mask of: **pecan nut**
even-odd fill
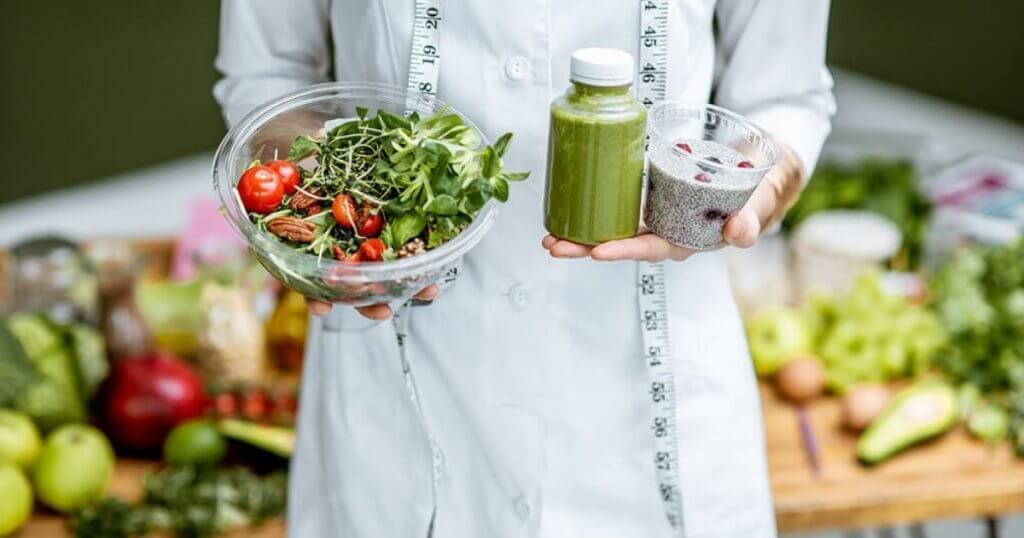
[[[287,205],[296,212],[305,211],[311,208],[311,207],[319,205],[319,201],[318,197],[322,197],[322,192],[319,188],[315,187],[306,192],[299,190],[296,191],[289,200]]]
[[[404,258],[414,256],[425,252],[425,244],[421,238],[414,238],[399,249],[398,256],[400,258]]]
[[[335,244],[332,247],[332,252],[335,258],[339,261],[346,261],[346,253],[339,245]]]
[[[302,243],[311,243],[315,237],[315,224],[293,217],[279,217],[272,220],[267,223],[267,230],[277,236],[290,241]]]

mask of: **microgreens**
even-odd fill
[[[529,173],[504,172],[502,160],[512,135],[502,135],[493,145],[481,147],[481,140],[476,131],[465,123],[459,115],[446,108],[426,118],[414,113],[403,117],[380,109],[370,118],[367,109],[358,108],[356,118],[334,127],[321,139],[303,135],[295,138],[287,158],[295,162],[313,156],[318,164],[313,172],[306,174],[298,191],[308,195],[315,190],[322,194],[313,197],[319,200],[329,200],[342,193],[352,196],[360,204],[367,204],[384,212],[386,224],[381,234],[391,257],[407,242],[421,236],[430,250],[459,235],[491,197],[503,203],[508,199],[509,182],[525,180]],[[295,246],[319,256],[329,255],[336,244],[347,252],[354,251],[360,238],[356,232],[336,226],[328,211],[305,219],[317,224],[316,238],[309,244]],[[283,204],[283,209],[267,215],[252,215],[262,229],[271,219],[295,214]]]

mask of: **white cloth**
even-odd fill
[[[485,1],[445,0],[442,26],[439,96],[469,116],[492,139],[506,130],[516,133],[505,166],[534,172],[528,181],[513,186],[510,199],[488,237],[468,255],[459,281],[429,307],[412,308],[406,353],[420,392],[425,429],[407,395],[392,323],[371,324],[341,306],[313,326],[304,373],[297,451],[292,462],[288,523],[291,537],[426,537],[432,522],[434,538],[575,537],[671,537],[656,483],[650,431],[651,416],[639,329],[635,263],[552,260],[540,246],[549,102],[567,86],[570,52],[586,45],[637,51],[640,5],[636,0]],[[775,535],[757,389],[721,254],[709,253],[666,266],[676,378],[683,501],[689,537],[770,537]],[[823,65],[828,3],[816,0],[680,0],[672,2],[668,98],[709,101],[714,79],[716,102],[748,115],[793,148],[808,168],[813,167],[833,111],[830,79]],[[279,93],[325,80],[331,52],[337,80],[406,83],[414,0],[224,0],[219,68],[225,75],[214,90],[230,123]],[[436,485],[428,432],[441,451]],[[712,18],[718,18],[718,43],[712,31]]]

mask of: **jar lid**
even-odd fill
[[[871,212],[859,210],[829,210],[819,212],[809,217],[797,227],[793,234],[793,249],[806,257],[815,252],[822,255],[856,259],[873,262],[880,262],[895,255],[899,249],[902,242],[902,235],[898,227],[890,220],[882,216]]]
[[[632,84],[634,77],[634,57],[629,53],[621,50],[602,48],[585,48],[576,50],[571,56],[570,69],[570,77],[572,81],[595,86],[612,87]]]

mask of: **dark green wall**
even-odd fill
[[[217,77],[212,65],[216,49],[218,4],[217,0],[0,0],[0,163],[0,203],[35,193],[89,180],[214,148],[225,130],[210,90]],[[1024,122],[1024,31],[1024,4],[1016,0],[833,0],[829,61]]]
[[[212,64],[216,46],[219,3],[214,0],[0,0],[0,65],[3,71],[0,87],[0,202],[214,148],[225,130],[210,89],[217,76]]]
[[[1024,124],[1024,3],[1018,0],[833,0],[830,27],[829,59],[832,63],[903,84],[925,92],[988,110]]]

